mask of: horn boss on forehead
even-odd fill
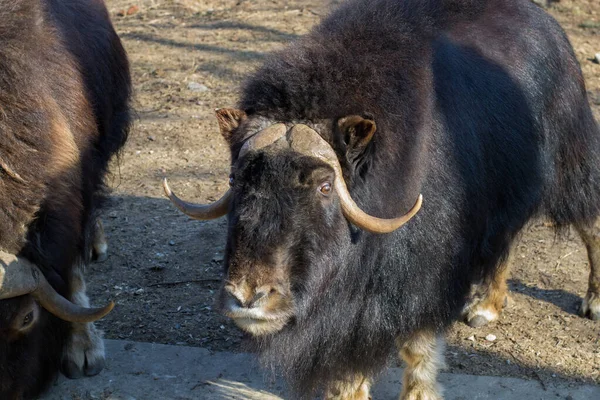
[[[348,220],[357,226],[372,233],[389,233],[399,228],[411,219],[420,209],[422,202],[422,198],[420,194],[415,204],[407,214],[396,218],[386,219],[371,216],[360,209],[351,197],[343,177],[342,170],[334,150],[314,129],[302,124],[293,125],[287,137],[291,149],[303,154],[321,159],[332,167],[335,172],[335,178],[334,187],[340,199],[343,213]],[[166,194],[173,204],[185,214],[195,219],[204,220],[215,219],[227,214],[231,196],[230,190],[214,203],[205,205],[190,203],[182,200],[172,192],[165,177],[162,186]],[[286,126],[280,122],[266,128],[256,134],[246,141],[240,150],[238,157],[242,157],[250,151],[267,147],[286,135]]]
[[[345,217],[351,222],[357,226],[372,233],[389,233],[399,228],[411,219],[419,210],[422,204],[422,195],[419,195],[416,202],[409,212],[402,216],[390,219],[385,219],[372,216],[367,214],[355,203],[350,194],[343,178],[341,167],[336,154],[333,149],[316,131],[305,125],[301,124],[296,124],[291,130],[288,138],[291,148],[296,151],[309,156],[317,157],[332,167],[335,173],[335,178],[334,187],[340,199],[341,206]]]

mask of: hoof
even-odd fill
[[[108,259],[108,254],[107,252],[99,253],[94,252],[93,257],[94,262],[102,263]]]
[[[434,387],[430,387],[418,385],[413,387],[402,393],[400,399],[403,400],[444,400],[438,388]]]
[[[94,262],[103,262],[107,260],[108,258],[108,247],[105,241],[100,241],[102,242],[94,243],[93,248],[92,254]]]
[[[467,321],[467,325],[473,328],[478,328],[482,327],[486,325],[490,322],[484,317],[480,315],[478,315]]]
[[[582,317],[590,319],[594,321],[600,321],[600,297],[599,297],[592,293],[588,293],[582,302],[580,309],[580,314]]]
[[[61,367],[61,372],[67,377],[71,379],[77,379],[86,376],[94,376],[100,373],[103,369],[105,365],[105,355],[104,344],[100,332],[97,331],[91,322],[90,324],[83,324],[84,329],[73,333],[70,341],[65,350]]]

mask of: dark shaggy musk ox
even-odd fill
[[[194,218],[207,219],[227,214],[229,222],[224,284],[219,299],[222,311],[253,336],[266,362],[285,375],[301,397],[321,392],[329,399],[368,399],[369,381],[387,362],[396,347],[406,363],[402,399],[438,399],[441,395],[435,379],[442,362],[443,332],[463,311],[472,312],[479,306],[466,307],[472,286],[479,283],[480,305],[487,296],[497,298],[512,243],[528,220],[545,214],[559,229],[573,225],[581,233],[588,249],[592,269],[589,291],[583,303],[583,312],[593,318],[600,318],[600,232],[593,227],[600,211],[600,134],[589,107],[581,71],[564,32],[551,17],[528,0],[351,0],[342,5],[306,36],[273,56],[246,82],[238,109],[217,109],[221,132],[231,146],[231,190],[214,205],[195,205],[176,198],[165,184],[166,193],[181,210]]]
[[[60,368],[69,377],[97,374],[104,366],[104,350],[101,337],[91,322],[106,314],[113,305],[99,309],[89,308],[82,268],[89,262],[92,246],[103,253],[101,231],[95,221],[103,198],[103,181],[109,159],[126,141],[129,124],[130,75],[126,54],[112,27],[106,8],[101,0],[0,0],[0,399],[36,398],[47,387]]]

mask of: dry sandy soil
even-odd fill
[[[266,0],[107,0],[110,13],[131,59],[135,91],[136,122],[129,141],[118,163],[114,163],[110,183],[113,190],[112,202],[104,217],[111,255],[106,262],[92,265],[88,273],[91,296],[97,304],[113,298],[117,304],[115,311],[99,323],[109,338],[198,346],[216,350],[240,351],[241,333],[213,309],[213,295],[218,288],[225,241],[225,221],[196,222],[177,212],[162,195],[160,180],[165,174],[182,197],[200,202],[212,201],[227,189],[229,155],[213,115],[213,108],[234,105],[240,84],[245,75],[258,66],[266,54],[305,33],[326,14],[331,2]],[[600,323],[577,317],[577,308],[587,284],[588,264],[582,244],[574,232],[558,239],[552,231],[541,220],[529,226],[518,248],[510,283],[513,301],[497,323],[475,330],[457,322],[448,335],[447,359],[450,371],[474,374],[528,377],[546,382],[559,379],[568,384],[584,381],[600,383]],[[567,31],[584,71],[589,95],[597,117],[600,117],[600,66],[591,60],[600,49],[600,2],[596,0],[561,0],[549,9]],[[493,343],[484,339],[489,333],[497,336]]]

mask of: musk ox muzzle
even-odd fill
[[[79,306],[69,301],[59,294],[48,282],[37,266],[25,259],[6,252],[0,251],[0,300],[16,297],[28,294],[35,298],[42,307],[59,318],[71,322],[92,322],[102,318],[110,312],[114,307],[114,303],[110,302],[107,306],[100,308],[88,308]]]
[[[296,124],[289,131],[284,123],[277,123],[257,133],[245,142],[240,151],[238,158],[242,158],[247,152],[258,150],[279,141],[284,141],[293,150],[307,156],[315,157],[331,166],[335,173],[334,188],[339,197],[343,214],[351,222],[360,228],[373,233],[389,233],[399,228],[410,220],[421,208],[422,200],[422,194],[418,198],[414,205],[406,214],[399,217],[388,219],[375,217],[366,213],[355,203],[350,194],[343,177],[341,166],[334,150],[314,129],[302,124]],[[204,220],[214,219],[227,214],[231,197],[231,190],[214,203],[207,205],[192,204],[182,200],[172,192],[165,177],[162,186],[166,194],[173,204],[185,214],[195,219]]]

